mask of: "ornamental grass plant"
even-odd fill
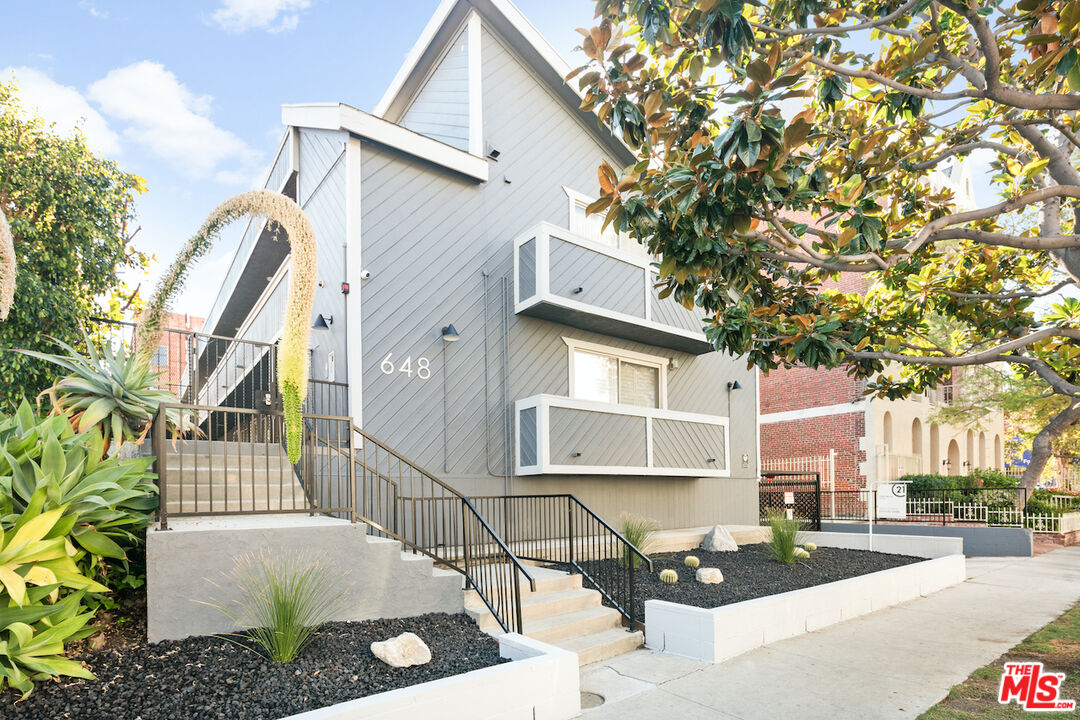
[[[769,523],[771,530],[771,539],[766,545],[766,549],[771,558],[783,563],[792,564],[798,559],[802,534],[800,530],[802,522],[797,518],[788,518],[784,512],[771,512],[769,516]]]
[[[240,556],[225,581],[239,596],[231,603],[212,601],[207,604],[218,609],[240,628],[241,632],[222,636],[236,644],[264,655],[276,662],[287,663],[295,659],[316,635],[320,627],[332,618],[344,605],[347,588],[340,585],[338,570],[324,559],[302,552],[263,553]],[[220,584],[215,583],[222,591],[227,589]]]
[[[647,555],[652,538],[657,529],[656,521],[625,513],[620,516],[620,523],[619,532],[630,544],[640,552]],[[620,566],[625,568],[629,567],[638,568],[642,561],[640,557],[626,549],[620,559]]]

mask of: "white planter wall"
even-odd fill
[[[499,637],[500,655],[512,662],[354,700],[291,716],[282,720],[419,720],[424,717],[442,720],[568,720],[581,713],[577,654],[511,632]]]
[[[707,662],[718,663],[767,644],[809,632],[929,594],[964,581],[966,576],[964,555],[956,554],[942,557],[835,582],[711,609],[700,608],[658,600],[649,600],[645,602],[646,646],[652,649]]]

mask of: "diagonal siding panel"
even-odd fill
[[[723,426],[666,419],[653,419],[653,440],[654,466],[661,468],[684,468],[725,469],[725,451],[726,439]],[[714,463],[707,462],[709,458],[715,459]]]
[[[550,412],[550,463],[561,465],[644,467],[647,461],[646,442],[646,424],[644,418],[569,408],[551,407]]]
[[[577,245],[552,237],[550,241],[550,277],[551,293],[594,306],[638,317],[644,318],[643,269]],[[573,293],[576,288],[582,288],[581,293]]]

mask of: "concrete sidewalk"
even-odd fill
[[[974,670],[994,660],[1031,633],[1059,616],[1080,598],[1080,550],[1080,546],[1057,550],[1034,558],[972,558],[967,561],[969,581],[924,598],[764,647],[715,666],[644,649],[582,669],[582,691],[603,695],[605,704],[582,713],[583,720],[658,718],[665,720],[748,719],[787,717],[809,719],[916,717],[943,698],[951,687],[965,678]]]

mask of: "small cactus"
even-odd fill
[[[816,551],[818,549],[816,544],[812,542],[808,542],[803,545],[804,549],[810,552]]]
[[[672,569],[664,569],[659,574],[659,579],[666,584],[675,584],[679,579],[676,571]]]
[[[798,558],[810,558],[810,553],[804,548],[800,547],[795,549],[794,555]]]
[[[695,569],[700,566],[700,561],[698,557],[689,555],[684,558],[684,564],[686,567]]]

